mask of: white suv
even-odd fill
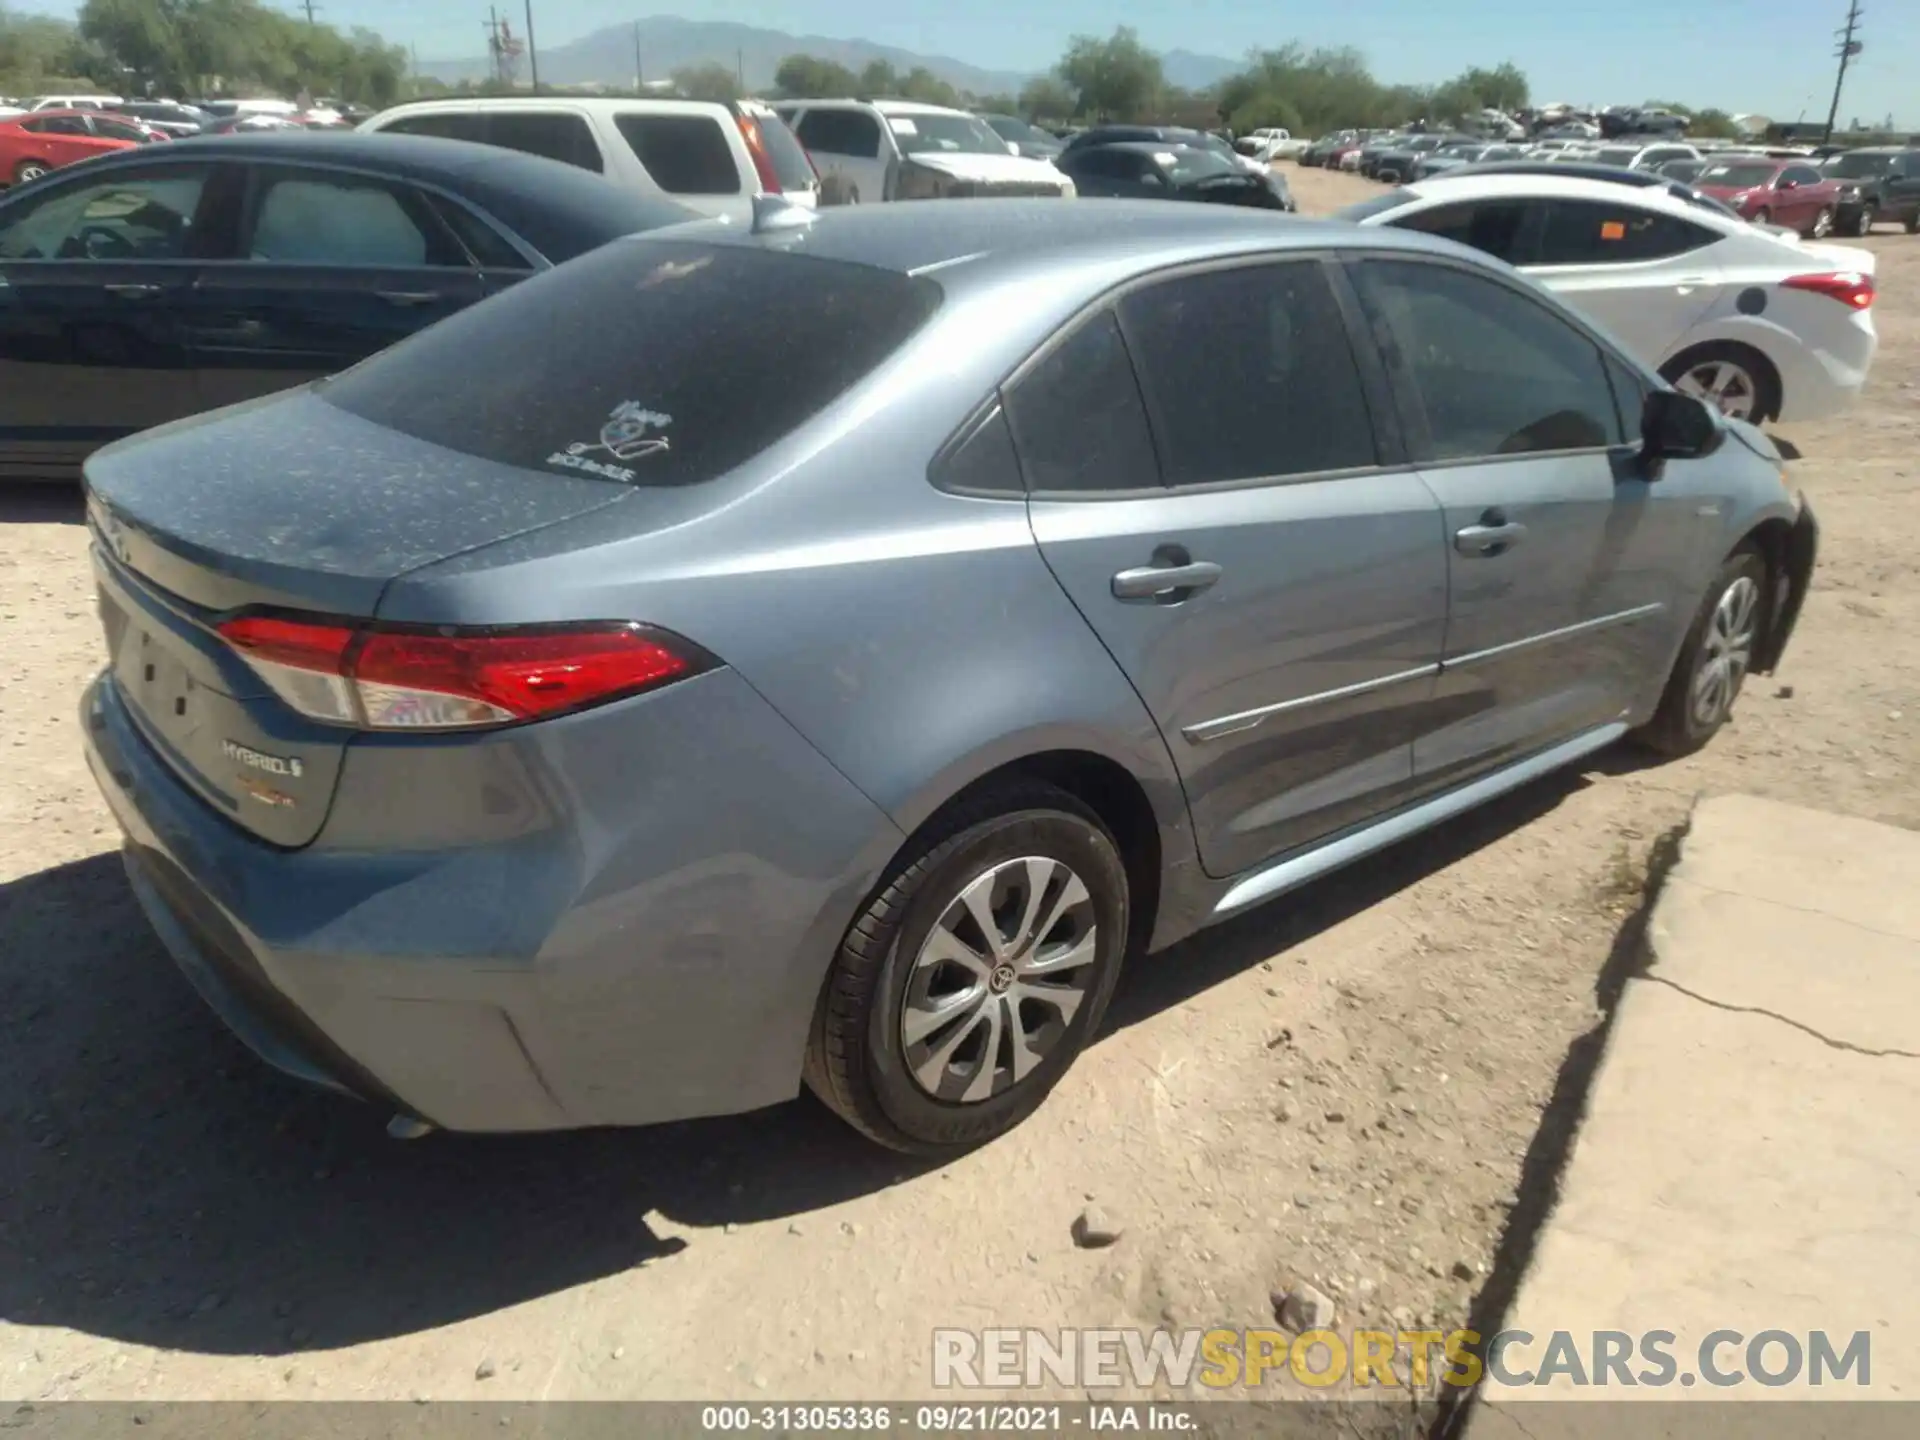
[[[405,103],[379,113],[357,127],[364,132],[404,133],[467,140],[540,155],[601,174],[611,182],[649,196],[665,196],[703,214],[750,222],[754,198],[775,193],[808,208],[816,203],[820,182],[806,154],[772,109],[753,101],[722,103],[661,99],[486,98]]]
[[[1075,196],[1074,183],[1048,161],[1025,158],[976,116],[951,108],[909,101],[836,99],[780,101],[774,109],[789,124],[823,176],[823,198],[830,203],[857,203],[887,200],[987,196]]]

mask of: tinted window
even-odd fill
[[[561,112],[485,111],[485,136],[487,143],[556,160],[596,172],[604,172],[603,158],[584,118],[578,114]]]
[[[1511,262],[1516,261],[1520,231],[1527,210],[1523,201],[1488,201],[1437,207],[1387,221],[1393,226],[1444,237]]]
[[[1645,376],[1613,355],[1602,354],[1607,374],[1612,387],[1623,438],[1630,440],[1640,435],[1642,413],[1646,397],[1651,385]]]
[[[871,115],[861,111],[813,109],[803,115],[795,133],[807,150],[860,158],[877,158],[880,152],[881,135],[878,123]]]
[[[1121,302],[1120,314],[1155,421],[1165,483],[1176,486],[1354,468],[1376,464],[1372,427],[1344,322],[1321,264],[1309,260],[1179,278],[1136,292]]]
[[[477,113],[433,113],[404,115],[382,126],[380,133],[398,133],[430,136],[480,142],[484,137],[484,117]]]
[[[148,132],[129,122],[115,120],[102,116],[96,116],[91,121],[93,132],[100,137],[141,143],[147,143],[149,139]]]
[[[747,119],[772,165],[783,191],[807,190],[817,184],[817,176],[805,152],[783,119],[769,112],[748,112]]]
[[[1087,321],[1014,386],[1006,396],[1007,411],[1029,489],[1038,492],[1091,492],[1157,488],[1160,482],[1153,444],[1130,358],[1112,311],[1103,311]]]
[[[188,253],[193,221],[207,176],[200,167],[170,167],[61,188],[13,209],[0,233],[0,260],[44,259],[157,260],[184,258]]]
[[[381,267],[410,267],[463,264],[418,192],[402,186],[357,177],[287,168],[260,170],[253,205],[253,223],[246,251],[250,260],[277,263]]]
[[[532,268],[526,258],[490,224],[463,206],[444,197],[428,194],[426,199],[442,222],[451,230],[479,266],[490,269],[525,270]]]
[[[1543,265],[1589,265],[1648,261],[1683,253],[1719,239],[1715,233],[1676,217],[1631,206],[1580,200],[1555,200],[1547,202],[1543,231],[1533,263]]]
[[[657,185],[671,194],[722,195],[739,193],[741,185],[735,157],[717,121],[709,115],[651,114],[628,111],[615,117],[616,127]]]
[[[90,133],[87,123],[83,118],[76,116],[55,116],[23,122],[23,128],[34,133],[54,135],[86,135]]]
[[[1439,460],[1590,448],[1619,442],[1623,433],[1598,346],[1541,304],[1494,281],[1443,265],[1369,260],[1358,267],[1363,296],[1406,383],[1429,438],[1428,456]]]
[[[1797,185],[1813,185],[1821,183],[1821,175],[1810,166],[1790,166],[1781,174],[1782,182],[1791,182]]]
[[[639,239],[609,245],[441,322],[339,376],[320,390],[330,402],[365,419],[445,447],[535,471],[594,475],[642,486],[681,486],[714,478],[751,458],[825,408],[899,348],[937,310],[942,294],[936,282],[874,267],[738,247]]]
[[[995,405],[935,461],[930,477],[939,488],[967,494],[1022,494],[1024,489],[1018,458],[1003,407]]]

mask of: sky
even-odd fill
[[[1042,70],[1054,63],[1074,33],[1107,34],[1120,23],[1134,27],[1149,46],[1237,58],[1252,48],[1287,42],[1359,48],[1383,82],[1433,83],[1472,65],[1510,60],[1528,74],[1536,102],[1633,103],[1659,99],[1784,119],[1824,120],[1834,83],[1833,32],[1845,21],[1845,0],[1607,0],[1583,5],[1541,0],[1344,0],[1339,5],[1281,6],[1250,0],[936,0],[533,0],[538,44],[547,49],[607,26],[658,13],[875,42],[1005,70]],[[1890,113],[1903,128],[1920,128],[1920,96],[1911,79],[1920,69],[1920,2],[1880,0],[1863,6],[1863,52],[1850,67],[1838,121],[1878,123]],[[481,56],[487,4],[468,0],[319,0],[319,18],[343,28],[362,24],[417,50],[423,60]],[[15,10],[72,14],[80,0],[9,0]],[[524,0],[498,0],[520,29]],[[268,0],[291,12],[296,0]]]

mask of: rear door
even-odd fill
[[[1522,252],[1516,263],[1614,336],[1642,361],[1657,367],[1720,299],[1727,280],[1713,251],[1720,233],[1667,211],[1646,208],[1625,197],[1608,199],[1552,198],[1542,201],[1543,216],[1530,250]]]
[[[199,400],[181,319],[200,268],[204,219],[211,205],[217,167],[205,162],[147,166],[55,181],[0,209],[0,475],[63,474],[99,444],[193,412]]]
[[[204,267],[188,315],[188,339],[204,405],[211,408],[287,388],[341,370],[481,298],[483,290],[477,267],[419,188],[381,177],[315,166],[275,164],[251,167],[235,257]]]
[[[1427,724],[1445,617],[1446,566],[1435,501],[1416,475],[1394,464],[1393,435],[1377,436],[1369,394],[1380,395],[1377,358],[1352,346],[1336,270],[1313,257],[1159,277],[1076,324],[1007,388],[1006,407],[1029,488],[1031,523],[1045,560],[1153,713],[1183,779],[1205,870],[1226,877],[1393,807],[1412,785],[1412,743]]]
[[[1838,199],[1838,185],[1810,165],[1796,164],[1785,167],[1776,182],[1778,197],[1775,216],[1795,229],[1810,230],[1822,209],[1832,211]]]
[[[1649,484],[1634,463],[1641,378],[1537,298],[1478,270],[1431,260],[1366,258],[1351,269],[1396,387],[1402,424],[1421,477],[1443,505],[1450,601],[1436,704],[1445,722],[1413,742],[1417,773],[1426,787],[1446,786],[1624,716],[1666,664],[1677,623],[1678,584],[1700,522],[1688,497]]]

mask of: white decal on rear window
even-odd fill
[[[670,450],[670,441],[666,436],[650,433],[667,427],[673,422],[670,415],[648,409],[637,402],[627,401],[616,407],[601,428],[599,439],[594,442],[575,442],[549,456],[546,463],[625,481],[634,480],[634,471],[625,467],[589,458],[594,451],[602,451],[617,460],[630,461]]]

